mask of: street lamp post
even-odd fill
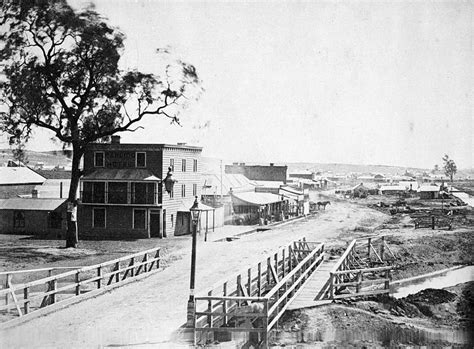
[[[187,312],[187,321],[188,327],[194,327],[195,325],[194,321],[195,317],[194,315],[195,309],[194,291],[195,287],[195,275],[196,261],[197,225],[199,221],[200,211],[197,195],[193,204],[190,209],[193,227],[192,232],[192,243],[191,264],[190,291]]]

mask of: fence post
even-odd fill
[[[269,328],[268,330],[269,320],[269,313],[268,299],[264,299],[264,310],[263,327],[264,331],[262,333],[262,342],[263,348],[268,348],[268,334]]]
[[[380,238],[382,239],[381,248],[381,256],[380,256],[382,261],[384,261],[385,244],[385,237],[383,236]]]
[[[251,268],[248,269],[248,273],[247,277],[248,279],[247,288],[248,296],[252,296],[251,295],[252,288],[251,290],[252,285]]]
[[[334,275],[331,271],[330,276],[330,296],[331,300],[334,300]]]
[[[258,291],[257,295],[259,298],[262,294],[261,285],[261,263],[259,262],[257,266],[257,276],[258,274],[257,283],[257,287]]]
[[[115,280],[117,284],[120,280],[120,271],[119,273],[120,267],[120,262],[116,262],[115,267],[115,272],[116,270],[115,276]]]
[[[132,268],[130,269],[131,275],[131,277],[133,277],[135,273],[134,267],[135,261],[135,257],[132,257],[131,260],[130,265]]]
[[[11,284],[12,276],[11,274],[6,274],[6,278],[5,289],[10,288]],[[7,305],[8,307],[9,301],[9,293],[6,293],[5,298],[5,305]],[[8,314],[10,311],[10,309],[8,308],[6,308]]]
[[[75,291],[76,295],[80,295],[80,273],[78,270],[75,275],[75,279],[76,287]]]
[[[389,268],[386,273],[386,277],[387,281],[386,279],[384,287],[387,290],[389,290],[390,287],[389,283],[390,285],[391,271]]]
[[[371,247],[371,238],[368,238],[368,247],[367,256],[370,261]]]
[[[26,287],[24,289],[24,314],[28,314],[29,312],[29,307],[30,303],[29,296],[29,289],[30,288]]]
[[[356,293],[359,293],[360,291],[362,279],[362,273],[360,270],[357,275],[357,282],[356,289]]]
[[[431,227],[433,231],[435,228],[435,219],[434,215],[432,216],[431,217]]]
[[[57,279],[53,279],[51,282],[51,290],[54,291],[51,295],[50,300],[51,298],[51,304],[54,304],[56,301],[56,294],[55,292],[57,288]]]
[[[271,259],[269,256],[267,259],[267,272],[266,276],[267,280],[267,289],[269,286],[271,290],[270,283],[271,285],[271,266],[270,268],[271,263]]]
[[[237,295],[238,297],[242,295],[241,288],[241,276],[240,273],[237,277]],[[240,301],[237,301],[237,306],[240,307]]]
[[[226,325],[228,320],[227,311],[227,301],[225,298],[223,301],[223,309],[224,315],[223,319],[224,325]],[[227,283],[226,281],[223,285],[223,296],[226,297],[227,295]]]
[[[288,260],[289,270],[291,272],[293,268],[292,266],[293,264],[292,258],[293,259],[292,247],[291,244],[288,248],[288,254],[289,262]]]
[[[211,314],[208,314],[207,319],[208,327],[211,328],[212,326],[213,318]],[[212,312],[212,301],[210,298],[208,301],[208,312]],[[212,290],[208,292],[208,296],[212,296]]]
[[[148,265],[147,267],[148,257],[148,253],[145,253],[144,257],[142,262],[144,263],[143,265],[143,269],[145,273],[148,271]]]
[[[160,249],[157,249],[157,251],[155,257],[156,259],[157,257],[157,264],[156,262],[157,268],[158,270],[160,266]]]
[[[278,269],[278,253],[275,253],[274,258],[275,270],[276,276],[279,280]]]

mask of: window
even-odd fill
[[[186,159],[182,159],[182,172],[186,172]]]
[[[14,211],[14,222],[13,226],[16,228],[21,228],[25,227],[25,219],[24,212],[22,211]]]
[[[193,161],[193,172],[197,172],[198,170],[198,161],[199,160],[195,159]]]
[[[134,209],[133,212],[133,229],[145,229],[146,227],[146,210],[142,209]]]
[[[146,167],[146,153],[144,152],[136,152],[136,167]]]
[[[174,196],[174,187],[172,187],[170,193],[169,194],[170,198],[173,198]]]
[[[105,203],[105,182],[83,182],[82,201],[84,203]]]
[[[186,196],[186,188],[185,184],[182,184],[181,187],[181,196],[184,197]]]
[[[126,182],[109,182],[108,185],[108,203],[119,204],[124,204],[128,203],[127,196],[128,187],[128,183]]]
[[[132,184],[132,204],[155,204],[155,195],[156,183],[151,183],[137,182]]]
[[[193,185],[193,197],[196,196],[197,196],[197,185],[195,182]]]
[[[104,167],[105,165],[105,157],[104,152],[95,152],[94,155],[94,166],[97,167]]]
[[[106,226],[106,209],[104,208],[93,208],[92,213],[92,224],[93,228],[105,228]]]
[[[49,227],[53,229],[61,229],[62,227],[62,216],[61,212],[50,212],[49,215]]]
[[[171,171],[174,171],[174,159],[170,159],[169,167],[171,168]]]
[[[105,182],[92,182],[92,202],[95,203],[105,203]]]

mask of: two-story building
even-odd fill
[[[192,205],[195,196],[201,196],[201,178],[200,163],[202,148],[179,143],[175,145],[167,144],[122,144],[119,137],[113,136],[111,144],[95,143],[90,145],[84,155],[84,175],[81,179],[81,198],[78,222],[80,236],[123,238],[122,237],[144,238],[151,237],[163,237],[190,233],[191,226],[189,209]],[[167,192],[164,181],[171,170],[173,185]]]

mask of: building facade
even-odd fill
[[[115,138],[111,144],[91,144],[84,155],[84,175],[81,180],[81,198],[78,222],[80,236],[109,237],[119,238],[124,237],[140,238],[161,237],[188,234],[191,228],[188,208],[192,206],[195,196],[201,196],[201,156],[202,148],[179,143],[175,145],[165,144],[122,144]],[[171,181],[174,185],[165,185],[165,181]]]
[[[288,166],[276,166],[271,162],[269,166],[265,165],[245,165],[245,163],[233,163],[235,164],[225,166],[225,173],[230,174],[241,174],[251,180],[264,181],[279,181],[284,183],[282,184],[286,184],[287,180],[287,176]]]

